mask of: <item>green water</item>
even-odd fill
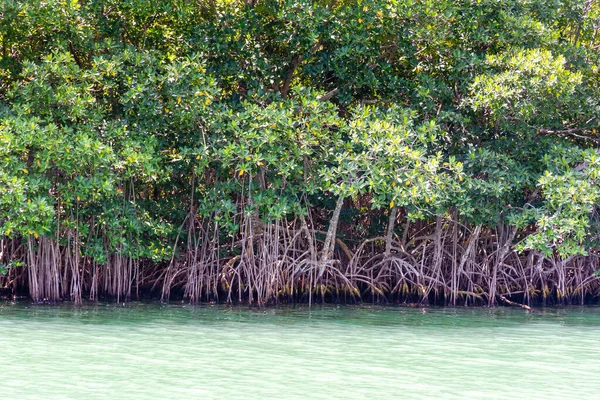
[[[339,398],[343,399],[424,398],[600,398],[600,308],[549,309],[540,314],[529,314],[519,309],[421,309],[385,307],[294,307],[252,311],[246,308],[170,306],[152,304],[100,305],[78,308],[0,304],[0,369],[0,399],[156,399]]]

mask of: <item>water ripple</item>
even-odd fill
[[[264,310],[242,308],[144,304],[122,306],[100,304],[77,308],[0,304],[1,363],[3,370],[2,399],[190,399],[267,398],[314,399],[411,398],[594,398],[600,391],[600,308],[547,309],[541,314],[530,314],[514,309],[420,309],[385,307],[288,307]]]

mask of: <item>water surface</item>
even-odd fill
[[[4,399],[163,399],[312,398],[316,399],[411,398],[597,398],[600,394],[600,308],[547,309],[540,314],[529,314],[519,308],[421,309],[389,307],[288,307],[262,310],[210,306],[196,307],[182,305],[132,304],[122,306],[103,304],[75,308],[70,306],[38,306],[5,303],[0,306],[0,365],[2,369],[0,396]]]

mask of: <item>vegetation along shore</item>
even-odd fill
[[[600,2],[593,0],[245,0],[111,0],[63,1],[5,0],[0,5],[0,286],[4,294],[29,296],[34,302],[112,299],[120,302],[143,297],[267,305],[279,302],[395,302],[460,305],[599,303],[600,297],[599,227],[600,175]]]

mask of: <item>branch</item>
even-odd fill
[[[509,300],[504,296],[500,294],[499,293],[499,298],[505,303],[511,306],[515,306],[520,307],[528,311],[533,313],[538,311],[526,305],[514,302]]]
[[[296,54],[292,60],[291,64],[289,67],[280,92],[283,98],[287,98],[288,92],[289,94],[290,85],[293,79],[295,70],[299,66],[302,61],[302,57]]]
[[[567,135],[575,137],[586,140],[598,141],[598,138],[596,138],[580,135],[579,133],[586,131],[588,129],[582,128],[570,128],[572,129],[559,130],[539,129],[537,133],[544,135],[548,135],[552,134],[565,136]]]
[[[333,97],[338,94],[339,90],[340,89],[336,88],[325,94],[318,99],[319,101],[323,102],[327,101]]]

